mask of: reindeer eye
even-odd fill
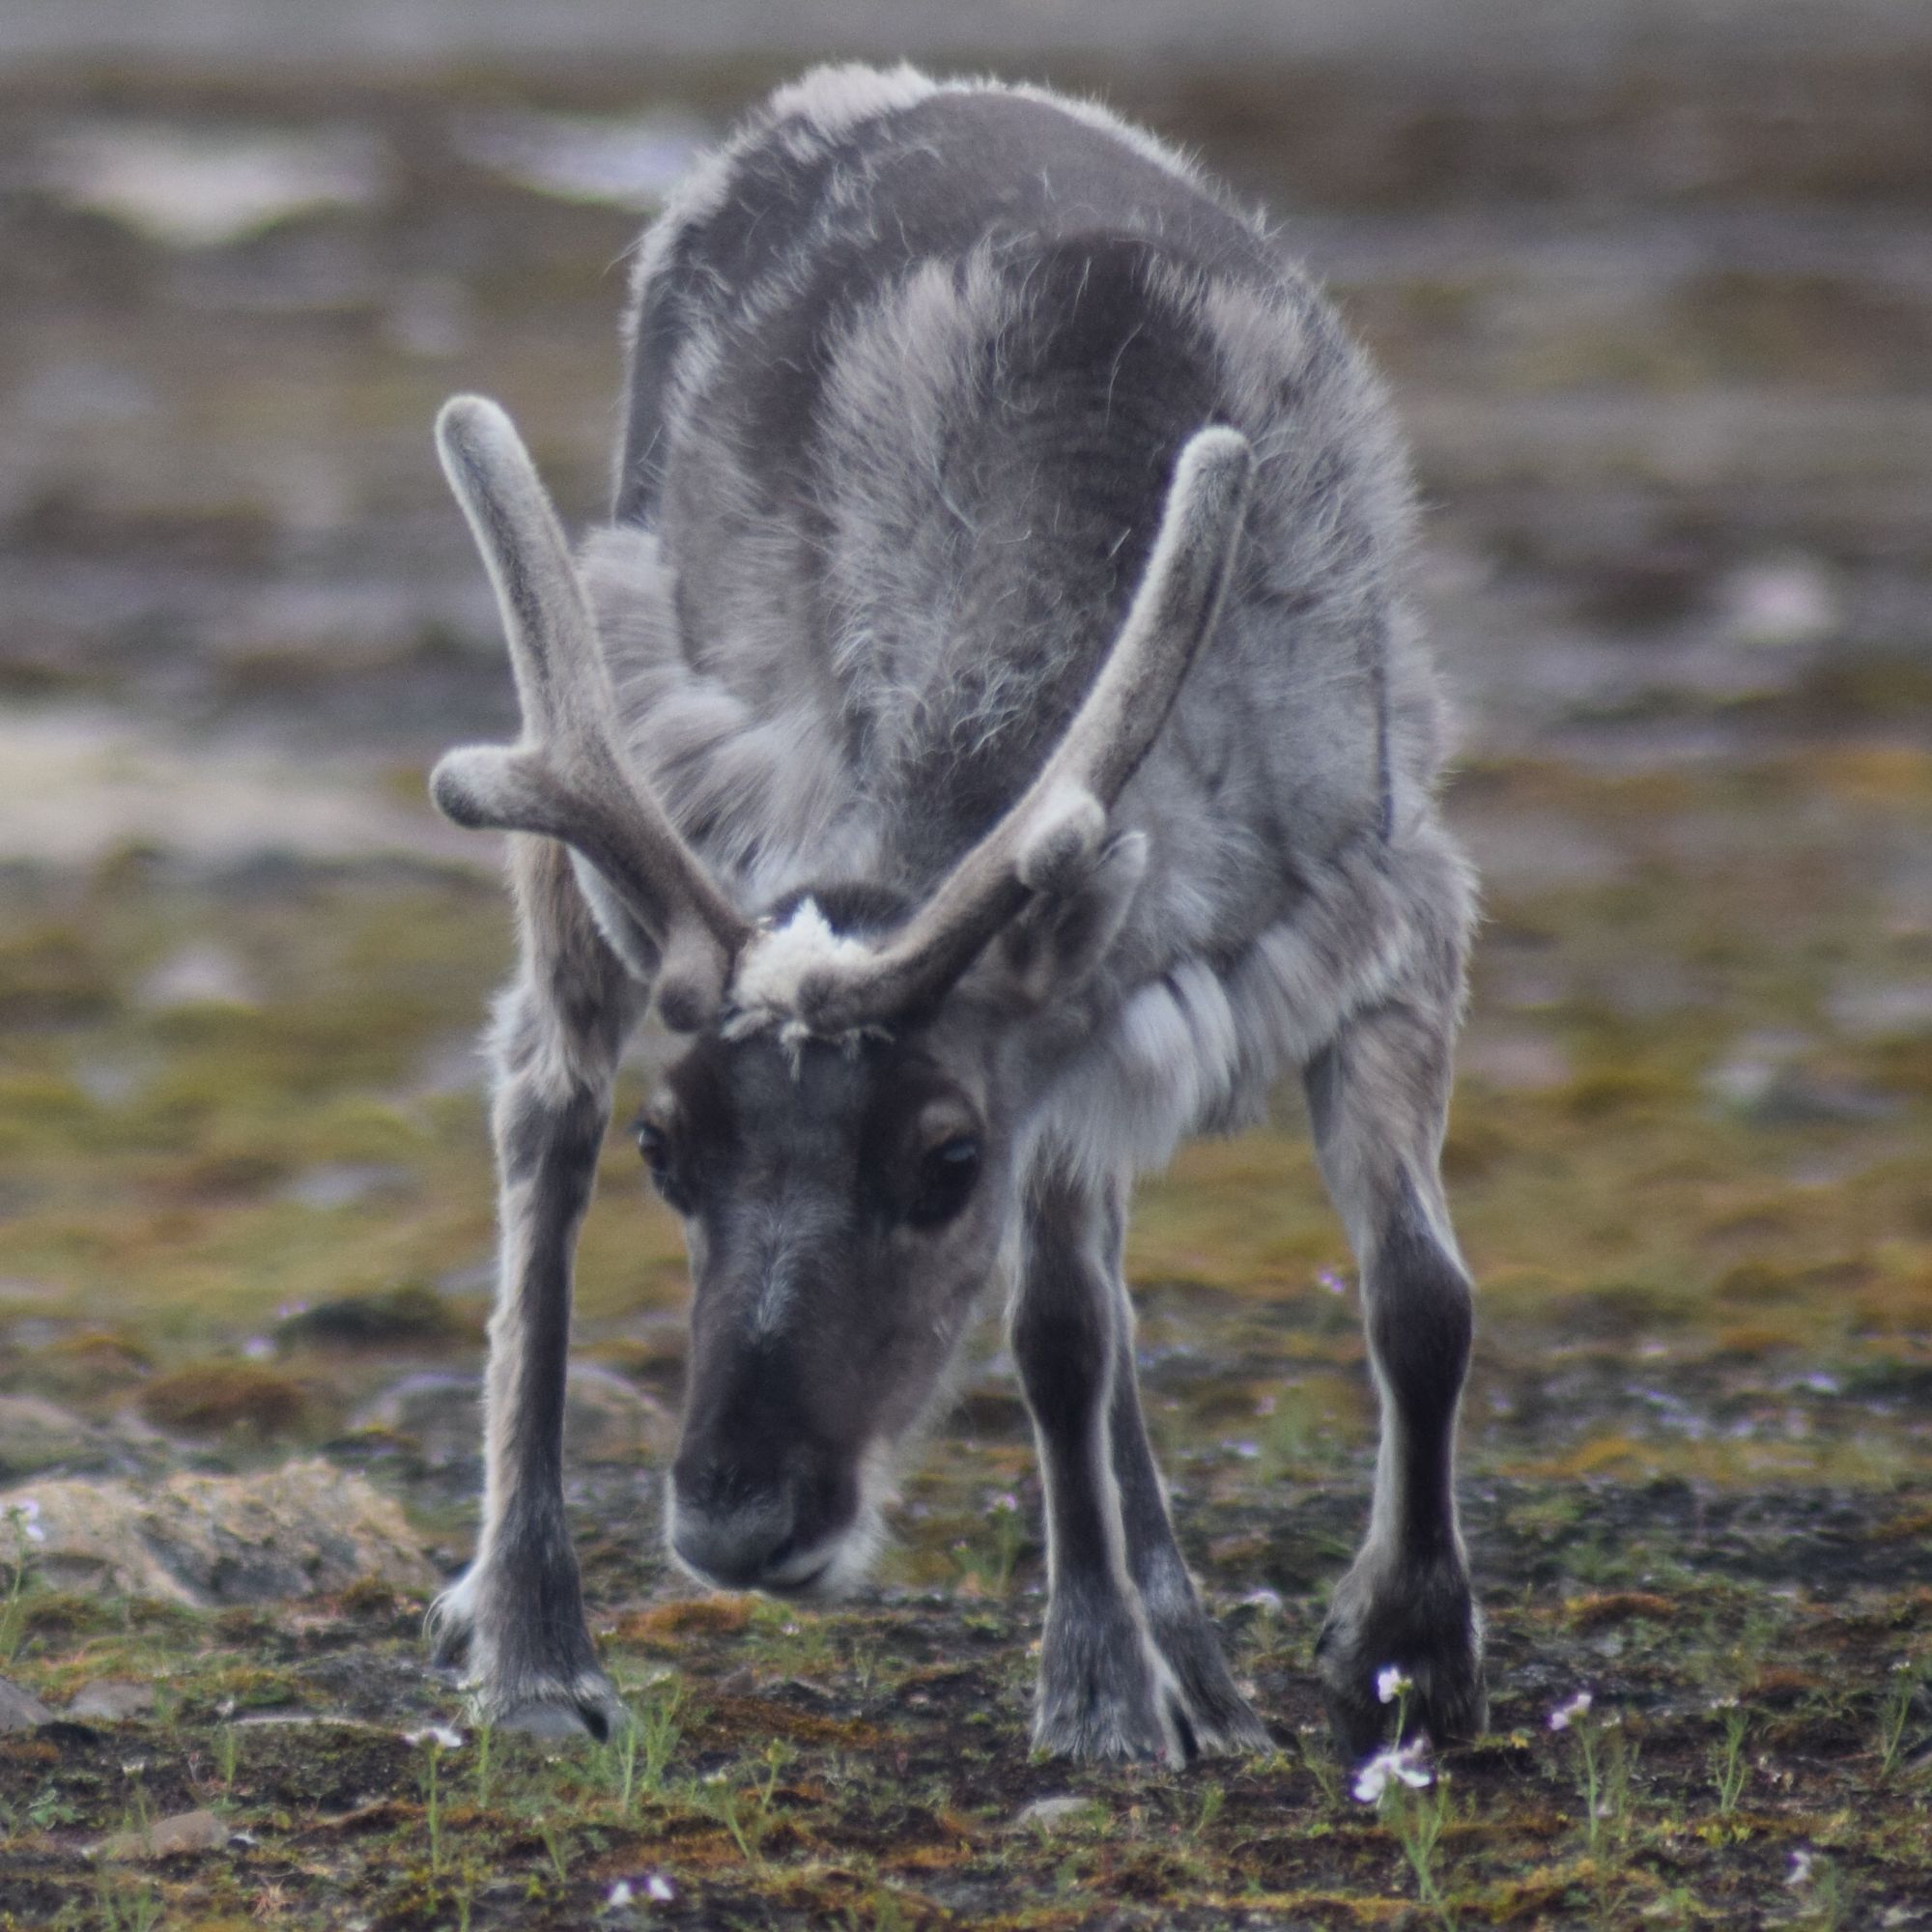
[[[679,1183],[672,1156],[670,1143],[664,1129],[651,1121],[639,1121],[635,1130],[638,1147],[651,1177],[654,1187],[667,1204],[681,1212],[687,1211],[684,1191]]]
[[[922,1228],[935,1228],[954,1218],[963,1208],[977,1180],[980,1160],[980,1147],[975,1136],[959,1133],[929,1149],[921,1159],[915,1188],[906,1217],[911,1226]]]

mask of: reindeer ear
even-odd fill
[[[1060,875],[1002,930],[973,972],[976,986],[986,995],[1023,1009],[1033,1009],[1080,985],[1101,962],[1117,938],[1147,868],[1148,843],[1145,834],[1131,831],[1107,840],[1078,877]]]

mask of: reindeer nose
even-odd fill
[[[724,1588],[754,1588],[771,1583],[792,1550],[797,1518],[796,1502],[788,1487],[781,1486],[747,1494],[724,1483],[692,1484],[673,1476],[675,1509],[671,1542],[678,1559],[706,1579]]]

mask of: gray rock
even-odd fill
[[[590,1363],[571,1367],[566,1389],[565,1456],[582,1463],[626,1463],[668,1452],[675,1433],[672,1421],[661,1405],[615,1372]]]
[[[114,1460],[112,1439],[101,1431],[55,1404],[32,1395],[0,1396],[0,1482],[10,1482],[44,1470],[67,1466],[98,1466]]]
[[[150,1714],[155,1706],[156,1694],[152,1685],[123,1680],[99,1680],[86,1685],[72,1697],[66,1714],[71,1719],[86,1721],[120,1722]]]
[[[178,1473],[156,1487],[69,1479],[35,1484],[44,1540],[35,1552],[38,1572],[56,1588],[143,1597],[201,1606],[268,1603],[341,1589],[370,1577],[405,1593],[428,1593],[437,1577],[397,1504],[360,1477],[315,1459],[242,1477]],[[13,1498],[0,1492],[0,1511]]]
[[[565,1456],[577,1463],[646,1462],[667,1452],[674,1435],[674,1423],[661,1405],[615,1372],[593,1364],[577,1364],[569,1372],[566,1395]],[[434,1372],[409,1376],[370,1402],[352,1418],[352,1429],[382,1431],[411,1441],[429,1468],[457,1467],[480,1455],[482,1377]]]
[[[1803,556],[1762,559],[1740,567],[1725,579],[1719,593],[1719,622],[1724,632],[1738,642],[1766,647],[1801,647],[1824,642],[1843,626],[1842,603],[1829,576],[1818,562]]]
[[[54,1719],[52,1711],[30,1692],[5,1679],[0,1679],[0,1734],[36,1728]]]
[[[378,1432],[411,1442],[429,1468],[443,1469],[460,1464],[481,1454],[481,1377],[444,1372],[425,1372],[408,1376],[362,1406],[349,1419],[352,1431]]]
[[[1014,1818],[1009,1828],[1013,1833],[1037,1832],[1050,1833],[1062,1831],[1100,1812],[1103,1808],[1096,1800],[1085,1797],[1064,1795],[1037,1799],[1026,1805]]]
[[[1719,1103],[1747,1113],[1760,1106],[1811,1044],[1808,1037],[1798,1033],[1762,1031],[1747,1034],[1735,1042],[1725,1058],[1709,1070],[1703,1081],[1706,1092]]]
[[[294,130],[178,128],[162,123],[118,124],[103,121],[71,123],[50,143],[43,160],[48,185],[70,205],[114,219],[156,244],[191,251],[247,239],[300,213],[324,208],[367,206],[381,200],[386,185],[386,156],[375,138],[356,129]]]
[[[227,1825],[212,1811],[199,1809],[157,1819],[144,1829],[114,1834],[96,1847],[94,1855],[100,1860],[117,1861],[219,1850],[227,1844],[230,1834]]]

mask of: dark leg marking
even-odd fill
[[[1175,1539],[1163,1486],[1151,1454],[1139,1400],[1130,1314],[1122,1283],[1118,1288],[1125,1317],[1115,1368],[1110,1428],[1114,1475],[1119,1488],[1130,1575],[1146,1607],[1153,1640],[1179,1683],[1185,1709],[1177,1713],[1190,1755],[1273,1749],[1272,1741],[1261,1719],[1236,1687]]]
[[[1376,1674],[1393,1664],[1413,1679],[1406,1727],[1442,1744],[1479,1734],[1486,1720],[1481,1634],[1459,1527],[1454,1490],[1455,1425],[1473,1334],[1473,1293],[1450,1228],[1437,1165],[1449,1095],[1453,1000],[1392,1000],[1351,1019],[1305,1072],[1321,1162],[1361,1266],[1368,1345],[1381,1409],[1381,1437],[1370,1527],[1361,1552],[1336,1590],[1316,1653],[1337,1743],[1352,1758],[1372,1752],[1385,1738],[1395,1714],[1377,1696]]]
[[[1113,1191],[1101,1197],[1057,1176],[1037,1181],[1027,1203],[1024,1258],[1012,1321],[1013,1346],[1039,1445],[1047,1500],[1050,1584],[1035,1743],[1057,1754],[1088,1758],[1191,1757],[1205,1751],[1269,1747],[1266,1734],[1233,1683],[1174,1539],[1138,1402],[1132,1345],[1132,1312],[1120,1268],[1124,1215]]]

